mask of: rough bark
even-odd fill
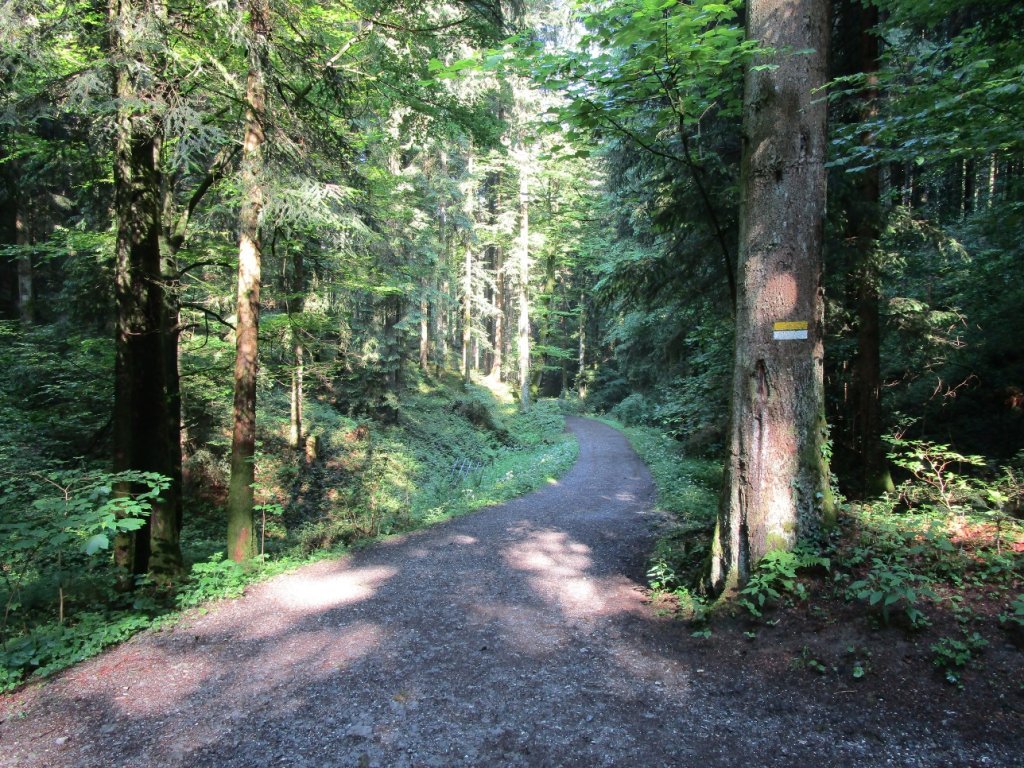
[[[467,166],[467,174],[468,178],[465,205],[465,212],[470,228],[467,234],[467,241],[464,259],[463,274],[462,318],[462,364],[464,384],[468,386],[471,382],[472,350],[471,351],[473,314],[472,310],[473,296],[474,236],[473,227],[475,223],[475,190],[473,178],[475,167],[473,150],[471,146]]]
[[[430,356],[431,347],[430,338],[430,309],[427,292],[427,282],[425,278],[421,284],[420,307],[419,363],[421,371],[425,374],[429,374]]]
[[[229,558],[238,562],[250,559],[256,554],[253,517],[255,472],[256,390],[258,363],[258,336],[262,246],[260,239],[260,220],[264,202],[262,179],[266,97],[264,75],[269,29],[269,10],[265,0],[249,0],[246,4],[248,15],[247,43],[249,64],[246,95],[247,111],[241,170],[242,205],[239,217],[239,249],[236,336],[236,355],[234,372],[233,429],[228,507],[227,546]]]
[[[775,66],[762,69],[750,67],[745,74],[738,297],[730,437],[724,489],[714,541],[710,581],[715,592],[731,591],[746,582],[754,566],[771,550],[792,548],[798,540],[814,538],[831,512],[824,447],[821,256],[825,202],[825,100],[816,90],[825,83],[828,7],[824,0],[752,0],[747,11],[748,37],[776,50],[761,61]],[[806,323],[806,339],[776,340],[777,322]],[[799,336],[800,331],[782,326],[780,334]]]
[[[527,153],[521,150],[519,203],[520,212],[519,254],[517,295],[518,301],[518,353],[520,404],[520,409],[525,412],[529,410],[531,397],[530,389],[531,377],[530,345],[531,339],[529,297],[528,291],[529,285],[529,173]]]
[[[501,381],[503,374],[505,338],[505,317],[506,307],[505,284],[504,249],[499,245],[494,247],[495,279],[495,287],[493,301],[494,320],[493,329],[493,353],[490,374],[496,381]]]
[[[304,418],[304,368],[305,352],[301,332],[296,329],[293,321],[291,330],[293,359],[293,368],[291,378],[290,405],[290,446],[298,450],[304,446],[303,426]],[[295,253],[293,261],[293,270],[292,283],[289,287],[289,296],[287,307],[289,315],[300,314],[304,311],[305,283],[305,271],[303,251],[300,247]]]
[[[113,436],[113,469],[158,472],[170,478],[173,484],[153,506],[145,526],[134,533],[121,535],[115,540],[115,562],[134,575],[148,571],[168,576],[182,567],[179,542],[180,445],[171,423],[177,424],[176,377],[176,368],[170,373],[170,359],[176,361],[176,335],[167,311],[170,289],[166,279],[161,248],[162,228],[162,179],[159,165],[161,127],[156,116],[138,109],[136,104],[149,96],[137,81],[139,52],[125,36],[148,14],[151,18],[163,10],[158,3],[136,5],[127,0],[112,0],[110,7],[110,46],[114,93],[118,105],[114,136],[115,294],[117,312]],[[131,493],[131,488],[121,487],[119,493]]]
[[[893,490],[882,433],[880,345],[881,341],[879,240],[882,226],[881,173],[879,166],[872,166],[856,175],[853,200],[848,208],[846,238],[856,252],[853,274],[857,323],[857,353],[853,369],[853,387],[857,418],[854,426],[853,441],[859,467],[861,492],[867,496]],[[879,63],[878,37],[873,33],[878,21],[878,8],[849,2],[844,7],[849,24],[844,32],[856,49],[850,70],[867,74],[867,87],[860,96],[856,114],[863,123],[878,118],[877,74]],[[874,143],[874,136],[867,133],[859,138],[863,145]]]

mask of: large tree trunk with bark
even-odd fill
[[[256,394],[258,363],[258,336],[262,246],[260,239],[260,219],[264,204],[263,188],[266,96],[264,78],[269,32],[269,8],[264,0],[249,0],[246,5],[248,16],[247,38],[249,66],[246,91],[247,111],[241,172],[242,190],[242,205],[239,218],[239,255],[237,297],[236,354],[234,374],[233,430],[228,508],[227,545],[229,557],[238,563],[250,559],[256,554],[253,516],[255,469]]]
[[[179,496],[181,475],[180,448],[177,429],[171,427],[178,424],[177,371],[169,372],[170,360],[176,361],[176,326],[167,313],[172,302],[161,249],[162,227],[162,181],[159,164],[161,127],[155,114],[139,110],[137,104],[148,96],[137,83],[138,60],[143,54],[124,35],[139,26],[139,18],[163,13],[158,3],[137,6],[126,0],[112,0],[109,8],[111,27],[110,48],[117,110],[114,135],[115,295],[117,312],[113,436],[113,463],[115,471],[131,470],[157,472],[171,478],[171,486],[154,505],[144,528],[116,537],[114,561],[134,575],[149,571],[163,576],[177,573],[182,563],[178,534],[180,526]],[[130,493],[132,489],[124,486],[119,493]]]
[[[768,551],[792,548],[800,539],[813,539],[832,512],[824,448],[821,252],[825,203],[825,99],[817,90],[825,84],[829,5],[823,0],[751,0],[747,13],[748,37],[775,50],[760,62],[774,65],[768,68],[749,67],[745,76],[738,297],[730,440],[724,489],[713,546],[710,582],[716,592],[731,592],[747,581],[752,570]]]
[[[855,312],[857,319],[857,353],[853,369],[853,397],[856,408],[856,419],[853,425],[852,438],[860,475],[858,485],[861,493],[868,497],[893,489],[882,433],[880,345],[881,341],[880,300],[881,278],[879,243],[882,223],[881,170],[876,164],[855,175],[853,197],[847,213],[846,239],[853,247],[855,259],[853,272]],[[874,121],[878,114],[877,72],[879,51],[877,34],[878,11],[876,7],[849,0],[842,6],[845,34],[854,54],[847,74],[862,72],[867,75],[867,88],[859,95],[856,110],[857,118],[864,122]],[[875,142],[872,133],[866,133],[859,138],[865,146]]]

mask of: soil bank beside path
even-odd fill
[[[956,699],[923,702],[913,711],[762,668],[721,647],[712,654],[679,623],[657,616],[640,588],[652,534],[653,487],[648,472],[619,433],[593,420],[568,419],[581,444],[579,462],[562,480],[524,498],[275,579],[164,631],[146,633],[47,682],[1,698],[0,767],[226,766],[637,766],[1023,766],[1021,730],[978,729],[978,713],[958,712]]]

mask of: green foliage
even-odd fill
[[[11,615],[23,607],[22,592],[28,583],[51,580],[54,592],[60,592],[58,609],[64,615],[64,583],[76,568],[84,567],[96,553],[108,550],[116,534],[137,530],[142,527],[154,501],[168,486],[168,480],[158,474],[137,472],[109,473],[67,471],[15,477],[0,476],[0,555],[3,561],[5,616],[1,627],[6,633]]]
[[[0,552],[4,613],[0,629],[0,687],[11,688],[28,673],[46,674],[88,656],[148,625],[149,617],[128,611],[103,612],[90,609],[99,601],[112,598],[115,576],[108,551],[116,534],[140,529],[155,499],[169,485],[165,477],[151,473],[127,472],[114,474],[82,471],[67,471],[15,477],[0,476]]]
[[[1018,594],[1014,600],[1012,600],[1007,609],[999,615],[1000,621],[1005,624],[1015,626],[1020,630],[1024,630],[1024,594]]]
[[[41,678],[95,655],[107,647],[123,641],[153,623],[147,615],[124,611],[111,613],[105,612],[82,612],[66,623],[51,622],[34,628],[31,632],[18,635],[6,641],[0,651],[0,693],[16,688],[30,673]]]
[[[827,673],[828,668],[822,661],[815,657],[806,645],[801,650],[799,657],[793,660],[793,667],[808,669],[822,675]]]
[[[952,155],[978,154],[998,150],[1020,151],[1021,76],[1024,71],[1024,50],[1018,37],[1011,30],[1018,28],[1024,15],[1018,4],[1001,1],[973,7],[978,11],[957,16],[964,8],[960,3],[885,0],[879,3],[887,19],[878,32],[884,41],[884,65],[873,83],[860,73],[841,82],[853,91],[880,87],[886,97],[882,101],[886,108],[843,135],[851,168],[886,161],[940,162]],[[875,137],[870,147],[858,140],[868,132]]]
[[[223,553],[217,552],[205,562],[198,562],[193,564],[190,571],[188,584],[177,593],[175,602],[179,608],[189,608],[214,600],[240,596],[247,585],[253,580],[253,576],[242,565],[224,557]]]
[[[941,670],[946,681],[954,685],[959,685],[962,671],[989,643],[976,631],[960,639],[944,637],[930,647],[933,654],[933,662],[936,667]]]
[[[675,601],[679,615],[695,622],[703,622],[708,612],[708,605],[701,592],[700,581],[710,553],[711,530],[716,514],[716,500],[721,477],[721,465],[717,462],[687,456],[681,443],[658,429],[649,427],[628,427],[623,430],[634,448],[650,470],[657,490],[657,507],[673,519],[660,534],[649,561],[647,575],[649,585],[655,594],[668,595]],[[611,425],[621,429],[621,425],[608,421]]]
[[[925,505],[953,514],[963,514],[972,496],[985,485],[962,474],[965,467],[985,467],[985,460],[979,456],[965,456],[951,450],[949,446],[922,440],[907,440],[891,439],[890,444],[895,450],[888,456],[894,464],[908,471],[917,482],[907,482],[901,495],[911,507]]]
[[[906,564],[895,559],[884,560],[875,556],[872,560],[865,576],[849,584],[848,591],[849,596],[865,601],[870,607],[880,611],[883,622],[888,626],[892,609],[897,608],[903,612],[913,628],[920,628],[928,625],[929,621],[927,616],[919,607],[919,600],[936,596],[927,585],[927,579],[921,574],[913,572]]]
[[[0,453],[8,457],[7,469],[15,472],[36,470],[40,465],[96,453],[101,445],[112,397],[109,373],[113,365],[112,339],[92,337],[59,325],[25,329],[18,324],[0,321],[0,414],[6,427],[0,430]]]
[[[798,575],[799,569],[822,568],[829,570],[831,561],[806,548],[799,547],[790,551],[778,549],[770,551],[758,562],[747,583],[739,593],[739,604],[745,608],[755,617],[761,618],[766,608],[788,597],[794,597],[800,600],[806,599],[807,592]]]
[[[655,407],[644,395],[635,392],[627,396],[613,407],[609,412],[609,416],[627,426],[650,426],[654,420]]]

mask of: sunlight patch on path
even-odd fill
[[[313,613],[349,605],[372,598],[383,584],[397,574],[397,568],[379,566],[368,568],[339,570],[319,575],[302,574],[280,579],[272,583],[266,591],[266,597],[274,603],[277,608],[295,613]]]
[[[593,564],[590,547],[574,540],[565,531],[547,530],[523,532],[524,539],[506,548],[503,558],[511,568],[529,573],[528,582],[534,593],[547,603],[559,609],[563,617],[575,619],[594,619],[621,614],[624,606],[636,604],[632,583],[623,577],[604,578],[592,575],[589,571]]]

